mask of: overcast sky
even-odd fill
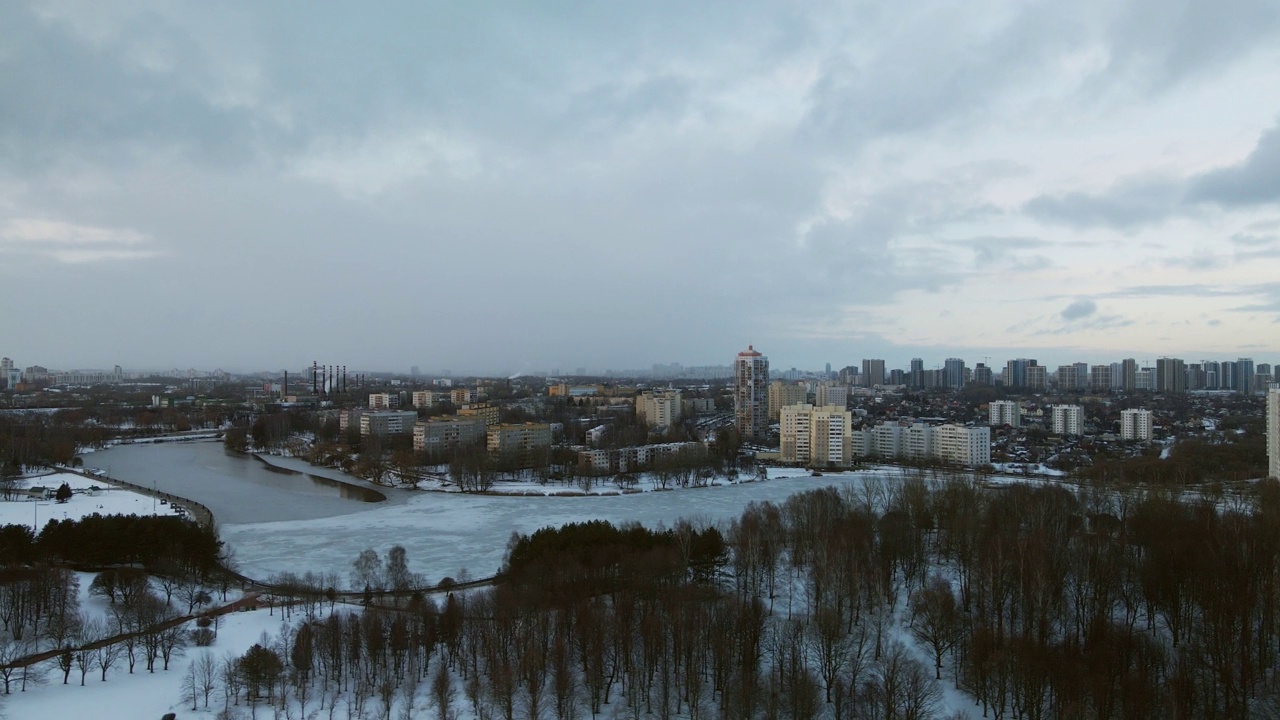
[[[296,368],[315,360],[354,367],[488,372],[725,363],[751,342],[779,367],[837,367],[880,356],[899,367],[909,359],[1038,357],[1045,364],[1169,356],[1280,361],[1280,4],[1272,0],[1081,0],[1077,2],[692,2],[336,3],[314,2],[175,3],[144,0],[30,2],[0,2],[0,351],[22,366]]]

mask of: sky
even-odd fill
[[[503,373],[555,368],[645,368],[653,363],[726,364],[750,342],[778,367],[841,367],[869,357],[939,366],[944,358],[1033,357],[1046,364],[1174,357],[1280,361],[1280,4],[1270,0],[1159,0],[842,2],[448,3],[61,1],[0,3],[0,351],[22,366],[267,369],[326,363],[376,369]]]

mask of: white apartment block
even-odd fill
[[[901,454],[902,448],[902,427],[892,423],[888,423],[875,426],[872,430],[872,445],[873,455],[878,457],[895,458]]]
[[[681,393],[676,390],[668,390],[645,392],[636,398],[635,406],[637,419],[648,426],[656,428],[666,428],[676,423],[681,415],[682,406]]]
[[[1052,409],[1052,433],[1060,435],[1073,435],[1078,436],[1083,434],[1083,418],[1084,414],[1083,407],[1078,405],[1054,405]]]
[[[1266,417],[1267,446],[1268,458],[1268,475],[1273,478],[1280,479],[1280,384],[1271,384],[1267,392]]]
[[[916,423],[903,429],[900,454],[907,459],[918,460],[923,460],[933,456],[933,435],[931,427],[922,423]]]
[[[578,452],[579,465],[592,470],[606,472],[631,472],[649,467],[660,458],[675,455],[683,450],[701,447],[701,442],[682,442],[609,449],[592,449],[582,450]]]
[[[1128,441],[1142,441],[1146,442],[1152,440],[1153,432],[1153,417],[1151,411],[1143,409],[1126,409],[1121,411],[1121,439]]]
[[[989,425],[997,427],[1007,425],[1018,428],[1021,424],[1021,407],[1016,401],[992,401],[989,405]]]
[[[933,456],[946,462],[972,467],[987,465],[991,463],[991,441],[990,426],[963,426],[951,424],[945,424],[932,429],[933,433]]]
[[[852,458],[851,449],[852,414],[841,407],[817,407],[807,404],[794,404],[781,409],[780,420],[781,460],[791,462],[819,466],[844,466],[849,464]]]
[[[367,412],[361,415],[359,421],[361,435],[369,436],[370,435],[379,436],[411,434],[418,417],[415,411],[380,411],[378,412]]]

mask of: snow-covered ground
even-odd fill
[[[102,481],[89,479],[77,474],[60,472],[23,479],[20,484],[23,493],[30,487],[42,486],[55,490],[64,482],[72,488],[73,496],[64,504],[51,499],[37,501],[24,498],[6,501],[0,500],[0,524],[37,525],[37,529],[52,519],[77,519],[95,513],[104,514],[168,515],[177,514],[173,507],[147,496],[124,489],[114,487]],[[89,490],[93,487],[99,488],[96,492]]]
[[[133,675],[128,675],[127,664],[121,661],[111,669],[105,682],[101,680],[99,671],[90,672],[82,688],[79,684],[79,671],[73,669],[69,685],[63,685],[60,673],[52,663],[45,663],[47,684],[28,688],[26,692],[15,692],[0,699],[0,710],[7,720],[43,720],[60,719],[127,720],[135,718],[157,719],[172,711],[180,718],[198,717],[214,718],[214,708],[221,708],[221,695],[211,698],[210,711],[192,713],[190,704],[182,702],[182,679],[191,663],[202,654],[211,652],[218,661],[227,653],[241,655],[259,639],[263,632],[273,635],[281,632],[282,615],[278,611],[272,617],[264,607],[255,611],[231,613],[224,617],[214,645],[208,648],[188,647],[185,655],[172,662],[168,671],[163,671],[158,661],[156,673],[148,673],[140,662]],[[265,717],[272,713],[268,707]]]

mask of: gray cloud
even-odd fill
[[[1208,172],[1193,178],[1189,182],[1187,197],[1192,202],[1206,202],[1226,206],[1249,206],[1280,201],[1280,124],[1263,134],[1255,148],[1245,160],[1237,165]]]
[[[1086,298],[1082,298],[1071,303],[1060,313],[1062,318],[1068,321],[1075,321],[1087,317],[1096,313],[1097,309],[1097,305],[1093,300]]]

